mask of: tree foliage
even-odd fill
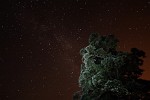
[[[118,39],[116,39],[114,35],[100,36],[95,33],[90,35],[89,41],[89,45],[87,47],[83,48],[79,51],[82,56],[82,60],[83,62],[81,66],[81,70],[79,80],[79,86],[80,86],[82,90],[78,93],[75,94],[74,99],[75,97],[77,98],[73,100],[148,100],[144,98],[150,97],[149,96],[148,91],[150,86],[149,84],[150,82],[139,79],[140,76],[142,75],[143,71],[141,67],[143,63],[142,57],[143,59],[145,56],[145,52],[136,48],[132,48],[130,52],[118,51],[117,48]],[[143,91],[146,87],[148,89],[144,91]],[[147,85],[144,84],[147,83]]]

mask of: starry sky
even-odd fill
[[[146,57],[144,60],[144,64],[142,67],[145,71],[141,78],[145,79],[150,80],[150,38],[150,0],[1,0],[0,3],[0,100],[72,100],[73,93],[79,90],[78,84],[78,80],[80,72],[81,57],[79,53],[80,49],[88,45],[88,38],[91,33],[98,33],[102,35],[113,34],[120,40],[118,47],[119,50],[128,51],[133,47],[136,47],[145,51],[146,53]]]

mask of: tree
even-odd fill
[[[81,70],[79,80],[79,86],[81,87],[81,91],[80,91],[74,95],[75,100],[150,100],[146,98],[150,98],[150,94],[148,93],[150,89],[150,82],[145,80],[140,79],[141,74],[142,75],[143,71],[141,67],[143,63],[142,57],[143,59],[145,56],[145,52],[136,48],[132,48],[130,52],[118,51],[117,48],[118,39],[116,39],[114,35],[100,36],[95,33],[90,35],[89,41],[89,45],[87,47],[83,48],[80,51],[81,56],[82,54],[82,58],[83,64],[81,64]]]

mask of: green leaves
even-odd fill
[[[98,34],[96,33],[92,33],[89,38],[89,43],[92,43],[98,36]]]
[[[109,92],[113,98],[110,97],[109,100],[117,100],[117,98],[120,98],[126,96],[133,95],[135,91],[131,90],[135,88],[137,92],[138,90],[137,86],[142,86],[135,82],[142,74],[143,70],[139,67],[143,64],[143,59],[142,61],[141,57],[145,57],[145,53],[142,51],[135,48],[131,49],[131,53],[129,52],[117,51],[116,49],[118,41],[119,40],[114,37],[114,35],[103,36],[99,36],[99,35],[95,33],[90,35],[89,41],[89,45],[87,47],[83,48],[80,51],[81,56],[82,54],[82,59],[83,63],[81,66],[81,71],[79,79],[79,84],[82,89],[83,94],[82,95],[80,99],[83,100],[104,100],[105,97],[106,99]],[[106,95],[104,97],[103,93],[104,94]],[[132,88],[128,87],[132,86]]]
[[[94,33],[95,34],[91,34],[89,40],[90,45],[94,46],[96,49],[101,48],[102,48],[106,51],[108,52],[112,50],[115,50],[118,42],[118,39],[115,38],[114,35],[102,36],[98,36],[98,34]]]
[[[128,90],[124,87],[121,81],[115,79],[113,80],[109,80],[107,81],[102,89],[104,91],[110,91],[114,93],[119,96],[128,95],[129,94]]]

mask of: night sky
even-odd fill
[[[136,47],[145,51],[147,56],[144,60],[144,64],[142,67],[145,71],[141,78],[145,79],[150,80],[150,0],[19,0],[1,0],[0,3],[0,100],[72,100],[73,93],[79,90],[78,83],[78,79],[80,72],[81,57],[79,53],[80,49],[88,45],[88,38],[91,33],[98,33],[102,35],[113,34],[117,37],[120,41],[118,45],[118,50],[130,51],[130,48]]]

